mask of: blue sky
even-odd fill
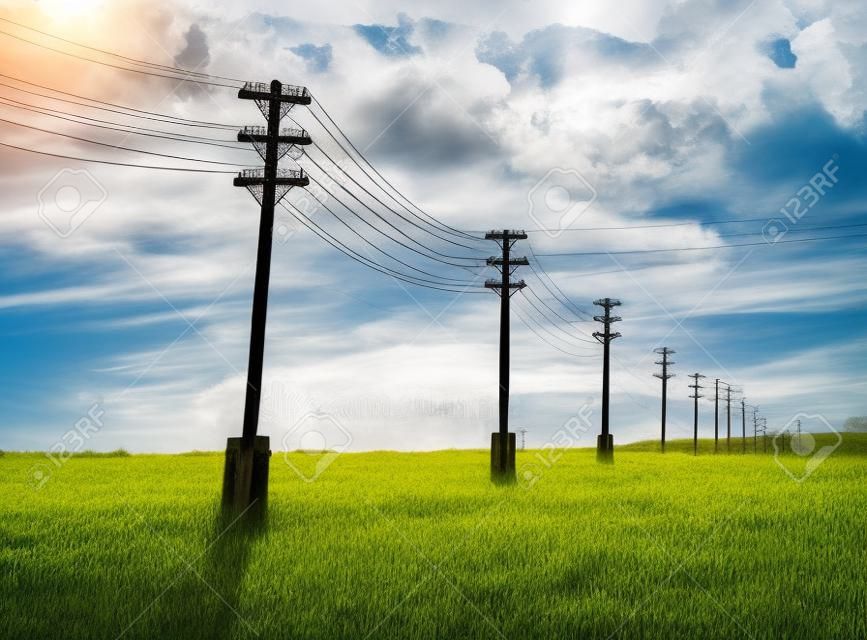
[[[739,385],[776,428],[802,413],[838,427],[848,415],[865,415],[865,238],[867,232],[866,9],[856,2],[647,2],[624,8],[543,3],[416,3],[410,12],[393,2],[333,4],[287,12],[281,3],[249,3],[227,9],[181,1],[156,3],[120,2],[54,20],[28,2],[9,5],[16,19],[79,42],[166,64],[202,65],[209,73],[306,85],[382,173],[424,210],[461,229],[526,228],[531,238],[515,251],[531,253],[586,318],[596,297],[620,297],[623,337],[614,343],[612,427],[616,442],[657,436],[659,392],[653,349],[665,345],[677,351],[670,396],[670,434],[685,438],[692,430],[687,374],[695,371]],[[26,157],[4,148],[0,313],[3,341],[0,449],[44,449],[56,442],[97,402],[105,410],[105,425],[86,446],[147,451],[214,449],[240,431],[258,210],[255,201],[223,175],[169,174]],[[333,415],[351,436],[351,449],[484,447],[496,423],[498,300],[494,295],[457,295],[412,287],[359,266],[283,216],[291,231],[274,246],[262,428],[281,449],[298,418],[318,409]],[[540,447],[586,404],[597,430],[601,365],[592,322],[550,323],[518,296],[512,334],[512,424],[529,428],[528,444]],[[199,120],[259,124],[262,115],[227,89],[193,90],[64,59],[18,44],[17,59],[26,60],[31,81],[110,101]],[[70,234],[55,232],[40,214],[40,202],[70,183],[98,204]],[[3,125],[0,140],[61,153],[141,162],[138,158]],[[235,163],[257,161],[255,154],[189,145],[168,150]],[[762,232],[773,219],[787,222],[783,240],[829,235],[846,237],[815,243],[764,242]],[[290,113],[336,159],[342,153],[305,109]],[[573,314],[526,268],[522,274],[534,292],[570,321]],[[545,197],[584,190],[567,221]],[[464,279],[468,274],[399,250],[401,257],[424,269]],[[698,251],[624,254],[617,252],[748,243],[759,246]],[[59,124],[0,105],[1,117],[57,128]],[[359,251],[366,249],[320,210],[313,217]],[[525,328],[518,316],[536,318],[559,352]],[[834,180],[817,198],[803,191],[818,174]],[[66,131],[116,143],[121,139],[71,125]],[[712,434],[712,404],[702,404],[702,435]],[[680,226],[589,231],[579,229],[673,223]],[[127,145],[167,152],[153,141],[131,138]],[[3,62],[1,72],[20,76],[22,67]],[[752,222],[709,226],[706,222],[746,218]],[[611,255],[544,256],[603,250]],[[794,222],[780,211],[804,211]],[[11,88],[0,95],[26,100]]]

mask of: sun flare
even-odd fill
[[[98,11],[104,3],[104,0],[40,0],[38,4],[42,7],[43,12],[54,18],[66,18],[78,16]]]

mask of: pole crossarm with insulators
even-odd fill
[[[611,315],[611,309],[621,305],[621,301],[610,298],[604,298],[593,301],[595,306],[600,306],[605,312],[601,315],[594,316],[594,320],[603,324],[603,331],[593,333],[593,337],[603,344],[603,374],[601,420],[601,432],[597,438],[597,461],[607,463],[613,463],[613,436],[610,432],[609,425],[609,388],[610,366],[610,342],[621,336],[620,332],[611,332],[611,324],[622,320],[621,317]]]
[[[669,359],[672,354],[677,353],[667,347],[655,348],[653,352],[661,356],[661,360],[656,361],[655,364],[661,365],[661,371],[652,375],[662,380],[661,416],[661,452],[664,453],[666,444],[666,424],[667,402],[667,380],[675,376],[668,371],[669,366],[675,363]]]
[[[485,287],[496,291],[501,300],[500,315],[499,388],[499,430],[491,435],[491,478],[493,482],[515,482],[515,434],[509,432],[508,423],[509,396],[510,336],[510,298],[517,291],[527,286],[523,280],[511,281],[518,266],[527,266],[529,263],[526,257],[511,257],[511,250],[517,241],[527,239],[527,232],[505,229],[501,231],[493,230],[485,234],[485,239],[495,241],[501,249],[501,256],[492,256],[487,261],[488,265],[497,268],[500,272],[500,279],[490,279],[485,282]]]
[[[693,391],[689,397],[694,400],[694,455],[697,455],[698,443],[698,429],[699,407],[698,401],[702,396],[698,390],[705,388],[699,384],[699,380],[706,377],[698,372],[689,375],[693,379],[693,383],[689,386]]]
[[[247,188],[260,205],[257,254],[251,320],[250,343],[242,437],[228,439],[223,487],[223,507],[241,513],[257,502],[257,511],[264,510],[267,497],[269,456],[269,438],[258,434],[267,311],[275,206],[292,187],[306,187],[310,182],[302,169],[281,169],[278,162],[286,155],[295,160],[300,157],[300,145],[311,144],[310,136],[303,129],[280,129],[281,120],[295,104],[309,105],[312,99],[306,88],[283,84],[276,79],[269,84],[248,82],[238,92],[239,99],[254,100],[267,122],[267,126],[247,126],[237,133],[238,142],[250,142],[264,160],[264,168],[243,170],[233,181],[234,186]]]

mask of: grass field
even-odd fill
[[[692,443],[675,443],[663,457],[652,443],[618,448],[615,466],[597,466],[592,451],[519,452],[518,466],[534,474],[513,487],[492,486],[488,478],[488,454],[483,451],[343,454],[313,482],[302,481],[280,452],[272,457],[268,523],[254,530],[220,521],[217,505],[223,458],[218,454],[72,458],[55,470],[39,490],[32,488],[32,466],[45,462],[45,455],[5,453],[0,460],[0,638],[677,638],[867,638],[867,435],[846,434],[842,445],[803,482],[793,481],[769,455],[686,455]],[[304,471],[320,457],[295,452],[287,460]],[[790,453],[784,461],[797,474],[805,462]]]

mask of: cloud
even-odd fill
[[[565,75],[581,74],[583,70],[599,71],[600,67],[621,66],[640,68],[657,62],[656,57],[647,45],[629,42],[620,38],[586,28],[552,25],[527,33],[520,43],[512,42],[504,32],[496,31],[481,38],[476,49],[477,60],[499,68],[511,83],[522,72],[536,78],[543,88],[549,88],[559,83]]]
[[[185,40],[185,46],[175,57],[175,64],[182,68],[197,70],[206,68],[210,60],[210,56],[207,37],[204,31],[200,28],[198,24],[192,24],[184,36]]]
[[[860,131],[864,109],[862,8],[857,4],[813,2],[728,3],[690,0],[608,6],[558,2],[478,4],[445,1],[396,18],[399,6],[313,5],[303,19],[248,13],[246,6],[177,6],[143,31],[94,30],[87,42],[151,59],[152,37],[190,66],[207,59],[209,71],[234,77],[305,82],[361,150],[409,198],[453,227],[532,227],[527,194],[552,168],[573,169],[590,181],[600,196],[575,225],[608,227],[679,222],[680,227],[565,233],[557,241],[532,232],[532,251],[622,250],[721,244],[725,233],[756,232],[762,225],[703,226],[689,221],[773,215],[834,152],[839,154],[841,183],[811,213],[804,226],[828,219],[862,222],[866,195],[856,176],[867,160]],[[11,396],[3,407],[10,423],[23,425],[15,446],[35,446],[71,425],[94,394],[108,399],[110,424],[96,448],[150,449],[160,428],[176,448],[219,448],[241,421],[258,208],[248,194],[231,186],[231,176],[165,175],[102,167],[92,169],[108,198],[70,238],[60,239],[38,217],[36,194],[65,164],[51,160],[27,163],[1,153],[17,173],[4,177],[2,325],[15,339],[9,366],[28,366],[16,389],[39,383],[39,398],[23,413]],[[841,383],[863,377],[863,364],[841,355],[837,343],[863,334],[863,264],[855,239],[830,245],[758,247],[741,263],[745,250],[540,260],[564,293],[591,314],[593,299],[610,294],[623,298],[623,338],[615,344],[612,415],[617,442],[655,435],[659,388],[651,376],[651,349],[664,340],[677,350],[681,371],[729,372],[782,419],[796,398],[800,409],[827,402],[809,391],[820,376]],[[354,448],[485,446],[496,400],[496,298],[420,291],[362,267],[302,230],[274,246],[265,376],[300,392],[303,407],[334,406],[355,437]],[[584,342],[594,323],[551,324],[522,296],[514,298],[516,314],[543,322],[542,335],[575,357],[548,346],[516,320],[512,325],[513,420],[531,429],[530,444],[540,445],[585,402],[598,411],[598,346]],[[177,95],[167,83],[44,67],[33,81],[135,107],[230,125],[262,123],[258,110],[229,90]],[[260,162],[251,151],[135,137],[131,146],[241,164]],[[82,155],[94,149],[3,128],[2,135],[36,148]],[[334,156],[341,151],[304,108],[289,112]],[[671,430],[692,423],[685,387],[672,397]],[[314,219],[360,252],[365,247],[324,209]],[[765,47],[778,38],[788,40],[795,67],[782,70]],[[573,317],[527,268],[518,273],[559,313]],[[401,259],[441,274],[440,265],[389,245]],[[864,392],[850,383],[834,401],[851,408]],[[181,131],[226,141],[235,136],[232,128]],[[442,410],[457,400],[480,411],[458,417]],[[108,134],[70,123],[66,131],[113,140]],[[275,416],[265,427],[277,441],[287,424]],[[188,318],[200,318],[192,332],[160,294]],[[141,41],[122,47],[121,36]]]

